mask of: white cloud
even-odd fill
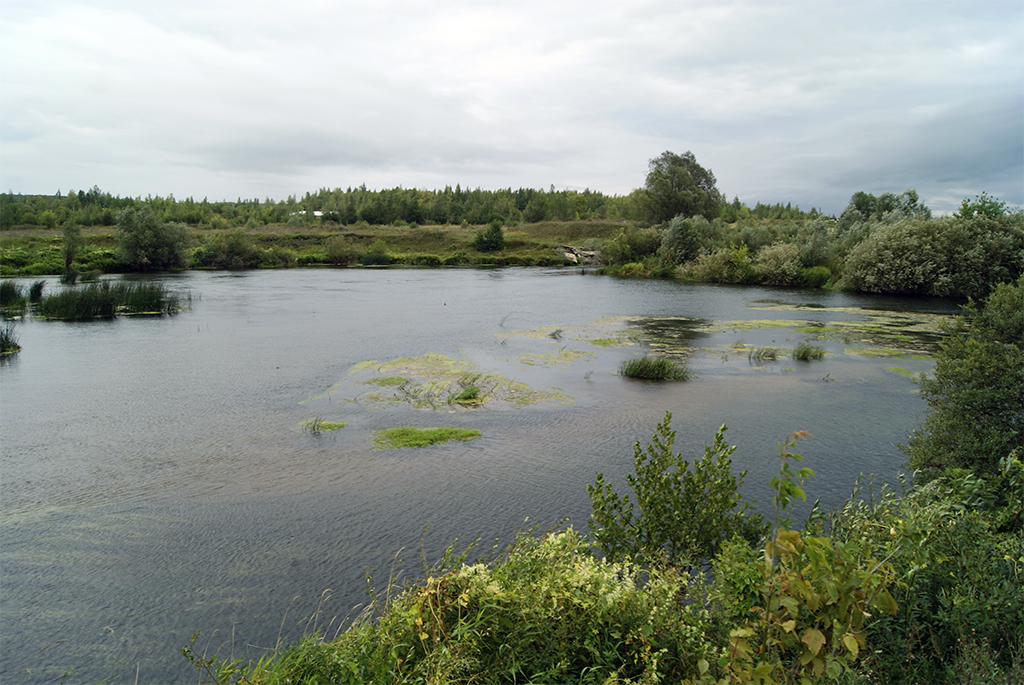
[[[0,2],[0,62],[3,66],[0,117],[0,184],[19,193],[98,186],[115,194],[278,198],[327,186],[384,186],[588,187],[621,194],[642,185],[647,160],[665,150],[691,151],[718,176],[720,189],[747,202],[790,202],[839,212],[854,190],[899,191],[911,186],[942,204],[955,192],[1003,191],[1010,202],[1024,203],[1024,127],[1020,122],[1024,92],[1024,12],[1017,2],[899,3],[737,2],[352,2],[143,2]]]

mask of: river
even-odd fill
[[[307,620],[319,609],[316,626],[332,632],[367,596],[367,573],[380,588],[394,570],[413,578],[420,553],[433,563],[453,539],[507,539],[519,527],[571,524],[586,532],[590,507],[585,488],[600,470],[621,489],[632,466],[632,443],[648,440],[666,411],[672,411],[678,451],[696,457],[724,423],[737,467],[749,471],[743,493],[767,511],[780,440],[796,429],[812,433],[798,448],[818,476],[806,489],[826,505],[843,501],[861,472],[892,482],[905,461],[897,448],[926,409],[909,375],[932,369],[932,361],[909,352],[900,357],[863,354],[865,347],[889,344],[864,331],[868,323],[917,351],[935,343],[892,312],[917,320],[957,312],[955,301],[614,278],[573,269],[532,269],[365,269],[182,273],[149,277],[191,297],[191,307],[171,316],[72,323],[25,320],[16,326],[23,350],[0,365],[0,677],[5,682],[194,682],[197,676],[177,651],[201,628],[198,650],[249,659],[314,627]],[[412,403],[371,381],[398,367],[421,371],[425,355],[441,355],[468,377],[492,378],[493,400],[474,410],[441,401]],[[482,431],[474,440],[416,449],[375,450],[373,431],[405,425],[466,427]],[[616,375],[619,363],[655,347],[688,359],[696,379],[670,383],[635,382]],[[750,362],[749,348],[770,345],[788,349],[811,337],[814,325],[834,334],[813,342],[830,352],[823,360]],[[522,403],[499,402],[499,389],[519,382],[537,393]],[[316,436],[302,428],[314,416],[348,425]]]

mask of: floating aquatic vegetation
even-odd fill
[[[469,440],[482,434],[478,430],[447,427],[424,429],[413,427],[401,427],[392,429],[377,431],[374,435],[373,441],[379,449],[387,449],[411,447],[419,447],[437,444],[441,444],[454,440]]]

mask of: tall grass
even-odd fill
[[[796,360],[801,360],[806,361],[812,359],[818,359],[824,357],[825,351],[823,348],[805,343],[801,343],[792,351],[792,358]]]
[[[12,280],[5,280],[0,283],[0,306],[7,307],[17,303],[24,296],[20,287]]]
[[[29,300],[34,303],[41,301],[45,284],[45,280],[37,280],[31,285],[29,293]]]
[[[19,345],[14,323],[7,323],[0,327],[0,355],[8,355],[19,351],[22,347]]]
[[[619,374],[625,377],[649,380],[688,380],[692,374],[685,365],[670,359],[662,357],[646,356],[625,361],[620,366]]]
[[[118,314],[169,314],[178,310],[180,299],[178,295],[168,292],[163,285],[155,283],[114,283],[103,281],[86,287],[70,289],[42,299],[39,306],[39,315],[45,318],[63,320],[85,320],[99,318],[112,318]]]

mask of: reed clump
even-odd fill
[[[748,353],[748,360],[755,362],[768,361],[772,361],[777,360],[780,352],[779,348],[771,347],[759,347],[752,350]]]
[[[0,326],[0,356],[3,356],[15,353],[21,350],[21,346],[19,345],[14,323],[10,322]]]
[[[83,287],[71,288],[42,299],[39,304],[38,314],[43,318],[61,320],[84,320],[100,318],[112,318],[118,314],[172,314],[180,308],[180,297],[176,294],[168,292],[163,285],[156,283],[114,283],[104,281]]]
[[[683,364],[668,358],[648,355],[643,357],[624,361],[620,366],[620,375],[629,378],[649,380],[688,380],[692,375],[689,369]]]
[[[823,348],[805,343],[801,343],[792,351],[792,359],[804,361],[814,359],[821,359],[825,354],[825,350]]]

